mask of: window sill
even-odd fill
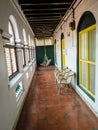
[[[29,62],[29,66],[30,65],[35,62],[35,58],[34,58]]]
[[[30,66],[25,66],[23,69],[23,71],[24,73],[28,71],[29,67]]]
[[[9,88],[16,87],[17,83],[19,83],[19,82],[22,78],[23,74],[22,73],[18,73],[14,78],[10,80],[9,84]]]
[[[33,62],[31,60],[29,63],[29,66],[31,66]]]

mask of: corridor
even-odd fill
[[[95,116],[86,105],[80,98],[73,89],[66,89],[66,91],[64,93],[62,90],[62,94],[58,95],[56,91],[56,87],[54,73],[54,67],[52,66],[48,66],[50,67],[39,67],[35,73],[34,77],[32,82],[23,108],[17,125],[16,130],[98,130],[98,120]]]

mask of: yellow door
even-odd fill
[[[65,50],[65,46],[64,39],[62,39],[62,67],[64,68],[66,65],[66,61]]]

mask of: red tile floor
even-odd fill
[[[58,95],[56,91],[56,87],[54,73],[54,67],[45,67],[47,68],[39,67],[36,72],[28,94],[23,108],[17,125],[16,130],[98,130],[98,120],[95,116],[90,110],[76,93],[73,89],[66,89],[66,91],[59,95]]]

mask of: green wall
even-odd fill
[[[40,63],[42,63],[44,59],[45,51],[45,47],[43,46],[36,46],[36,54],[37,66],[40,66]],[[46,54],[49,60],[50,58],[51,60],[51,61],[50,65],[54,65],[54,46],[52,45],[50,46],[46,46]]]

